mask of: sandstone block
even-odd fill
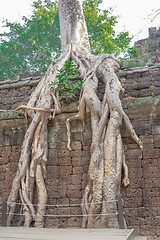
[[[72,174],[72,166],[61,166],[60,169],[60,176],[68,176]]]
[[[70,151],[68,150],[59,150],[58,153],[58,158],[66,158],[70,156]]]
[[[81,141],[72,141],[71,146],[72,150],[81,150],[82,146]]]
[[[82,164],[82,158],[80,157],[72,157],[72,163],[73,167],[76,166],[81,166]]]
[[[63,166],[71,166],[71,158],[69,157],[65,157],[67,158],[59,158],[59,163],[60,167]]]
[[[78,167],[73,167],[73,175],[76,175],[83,174],[84,170],[83,166],[76,166]]]

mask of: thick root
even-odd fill
[[[11,202],[16,202],[20,194],[20,198],[23,205],[23,212],[25,216],[24,223],[25,226],[30,226],[31,222],[35,221],[35,227],[44,227],[45,206],[47,202],[47,194],[45,186],[46,166],[48,149],[47,142],[47,126],[48,120],[61,112],[60,106],[57,93],[50,91],[50,83],[56,79],[56,70],[62,68],[65,62],[72,58],[78,68],[81,75],[84,79],[81,94],[78,115],[68,118],[66,122],[68,142],[68,149],[71,150],[71,143],[70,122],[74,120],[81,120],[84,126],[86,109],[89,109],[91,113],[92,139],[91,152],[91,159],[88,174],[88,183],[86,187],[82,202],[83,204],[82,208],[83,216],[82,227],[119,227],[117,212],[117,196],[120,192],[121,176],[121,171],[124,167],[124,176],[123,183],[126,187],[129,183],[128,174],[128,169],[126,164],[120,130],[123,119],[130,132],[133,139],[142,149],[142,144],[135,132],[130,121],[124,111],[119,96],[122,86],[115,73],[116,70],[119,66],[119,62],[113,57],[107,54],[97,57],[92,55],[80,44],[69,45],[58,60],[53,65],[52,63],[26,106],[19,106],[27,111],[32,120],[31,124],[26,133],[23,145],[17,173],[13,183],[9,200]],[[99,81],[99,75],[105,85],[105,91],[102,103],[96,93]],[[33,193],[36,185],[37,191],[38,207],[34,210],[33,203]],[[15,208],[15,204],[9,204],[9,212],[14,214]],[[8,216],[8,225],[11,221],[12,215]],[[54,102],[54,108],[51,107]]]
[[[95,59],[94,66],[90,65],[90,69],[84,78],[84,82],[81,94],[79,111],[77,115],[66,120],[68,139],[68,147],[71,151],[70,144],[71,140],[70,139],[71,135],[70,130],[70,121],[77,119],[84,121],[85,117],[85,109],[89,108],[91,112],[92,138],[91,153],[91,159],[88,174],[89,181],[85,189],[82,204],[83,202],[82,211],[84,215],[82,223],[82,227],[114,227],[118,228],[119,226],[117,212],[117,197],[120,193],[121,179],[121,175],[122,167],[124,170],[124,176],[123,183],[126,187],[129,185],[128,172],[128,168],[126,164],[120,130],[123,118],[129,130],[134,141],[142,148],[142,144],[135,132],[130,121],[124,112],[119,96],[120,91],[122,90],[122,86],[115,73],[116,69],[119,65],[118,61],[114,58],[107,54]],[[97,77],[98,74],[101,78],[105,85],[105,91],[102,103],[96,94],[99,79]],[[94,204],[99,202],[102,204]],[[89,63],[91,62],[89,61],[85,60]]]
[[[32,221],[35,221],[35,227],[43,227],[44,225],[45,206],[47,202],[47,194],[45,186],[46,170],[47,157],[48,153],[47,134],[47,125],[50,118],[51,113],[53,113],[53,117],[61,111],[58,99],[55,93],[50,91],[50,83],[56,81],[56,77],[57,69],[62,68],[66,61],[70,59],[71,53],[71,45],[69,45],[63,53],[60,58],[50,65],[46,73],[39,84],[35,90],[32,94],[27,106],[21,105],[19,109],[21,108],[27,110],[28,115],[33,119],[25,135],[18,166],[18,169],[12,185],[11,191],[8,200],[8,209],[9,215],[7,221],[7,225],[10,225],[14,214],[16,205],[14,204],[20,198],[22,205],[21,209],[24,216],[24,226],[29,227]],[[33,206],[33,194],[36,186],[38,203],[37,210]],[[54,102],[54,109],[51,108]]]

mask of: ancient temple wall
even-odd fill
[[[130,69],[118,72],[118,74],[127,92],[121,95],[123,106],[131,121],[137,134],[143,142],[143,151],[132,141],[129,134],[124,125],[122,127],[122,133],[125,149],[126,159],[129,169],[130,186],[126,189],[122,187],[122,191],[124,202],[125,216],[127,224],[129,228],[134,228],[137,234],[149,236],[153,239],[160,236],[160,178],[159,174],[160,168],[160,88],[160,66],[150,67]],[[74,204],[81,204],[83,194],[87,181],[87,175],[90,157],[91,132],[90,117],[88,112],[85,129],[79,121],[73,121],[71,131],[72,147],[72,151],[67,150],[67,137],[65,121],[68,117],[75,114],[77,110],[77,103],[75,102],[63,106],[63,113],[56,116],[55,121],[50,121],[48,126],[49,132],[48,140],[49,146],[49,156],[47,166],[47,175],[46,184],[48,195],[48,205],[68,205],[63,207],[57,206],[47,206],[46,215],[71,215],[68,217],[45,217],[45,223],[46,227],[80,227],[81,223],[82,217],[73,215],[82,215],[81,207]],[[15,175],[19,158],[24,135],[28,125],[27,121],[24,117],[22,111],[13,111],[22,101],[26,102],[29,96],[34,89],[40,77],[24,80],[18,82],[10,83],[1,82],[0,87],[0,93],[1,109],[10,109],[10,112],[0,112],[0,203],[5,195],[8,197],[13,179]],[[99,86],[102,94],[103,92],[103,86]],[[12,98],[11,102],[10,94]]]

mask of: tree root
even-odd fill
[[[31,96],[29,101],[27,105],[22,105],[17,108],[20,109],[25,109],[30,117],[33,119],[25,135],[24,140],[22,147],[21,154],[18,165],[18,169],[12,185],[11,191],[8,200],[8,214],[7,225],[10,226],[12,221],[13,216],[15,211],[16,203],[19,199],[22,204],[21,211],[24,215],[24,226],[29,227],[32,221],[35,222],[35,227],[44,227],[44,218],[47,200],[47,192],[45,187],[46,169],[47,157],[48,153],[47,134],[48,132],[47,127],[48,121],[51,117],[50,114],[53,113],[52,119],[56,114],[60,113],[60,106],[56,93],[52,92],[51,94],[50,86],[51,82],[56,82],[56,75],[57,69],[62,68],[66,61],[70,59],[71,53],[71,46],[69,45],[61,56],[61,57],[51,64],[46,73]],[[37,194],[38,205],[36,209],[33,204],[34,200],[33,196],[36,188]],[[54,109],[51,108],[54,102]]]
[[[73,60],[79,70],[81,76],[83,77],[84,81],[81,93],[78,113],[74,116],[67,119],[66,123],[67,129],[68,143],[67,147],[71,151],[71,135],[70,122],[74,120],[81,120],[84,126],[86,109],[89,109],[91,113],[92,139],[90,164],[88,174],[88,182],[84,193],[82,211],[84,215],[82,223],[82,227],[118,227],[117,208],[117,196],[120,192],[121,178],[122,167],[124,170],[124,178],[122,182],[127,187],[129,183],[128,174],[128,168],[126,164],[120,130],[123,119],[134,141],[142,148],[142,143],[136,134],[129,119],[123,110],[119,95],[122,87],[115,73],[119,65],[119,61],[110,55],[105,54],[100,57],[96,57],[90,54],[88,50],[77,44],[67,46],[61,57],[51,64],[46,73],[31,96],[27,105],[22,105],[17,109],[25,109],[28,115],[33,119],[25,135],[16,175],[14,179],[9,199],[8,212],[10,213],[7,220],[7,224],[10,225],[12,220],[12,215],[15,211],[15,202],[20,198],[22,205],[21,211],[24,215],[24,226],[29,227],[33,221],[36,227],[44,227],[45,206],[47,202],[47,192],[45,186],[46,168],[48,148],[47,141],[47,128],[48,120],[55,117],[55,115],[61,113],[61,109],[57,92],[50,91],[50,83],[54,81],[56,84],[56,71],[63,67],[64,63],[69,59]],[[100,78],[105,85],[105,91],[102,103],[96,94]],[[36,188],[38,205],[36,209],[33,204],[35,200],[33,196]]]
[[[71,150],[71,143],[70,122],[74,120],[80,120],[84,125],[86,108],[89,108],[91,113],[92,138],[91,151],[91,157],[88,175],[88,182],[84,194],[82,202],[82,211],[84,215],[82,223],[83,228],[87,227],[91,228],[98,227],[117,227],[119,226],[117,214],[117,197],[120,193],[121,179],[121,175],[122,167],[124,170],[124,178],[122,182],[126,188],[129,184],[128,169],[125,159],[123,147],[120,130],[123,118],[126,126],[131,134],[132,139],[139,145],[141,149],[143,148],[142,143],[136,134],[128,117],[124,111],[119,97],[120,90],[123,90],[121,85],[115,73],[119,63],[116,59],[107,54],[95,59],[93,65],[84,57],[85,61],[90,65],[90,69],[88,72],[83,70],[83,72],[87,72],[84,78],[80,101],[78,114],[66,120],[68,143],[68,149]],[[105,91],[102,103],[96,93],[99,79],[96,77],[100,75],[102,80],[105,85]],[[94,204],[99,202],[103,204]],[[89,56],[92,60],[92,55]]]

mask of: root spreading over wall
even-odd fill
[[[23,204],[21,211],[23,214],[23,225],[29,227],[33,221],[36,227],[44,227],[44,222],[45,206],[47,202],[47,193],[45,185],[47,156],[48,155],[47,134],[47,126],[49,119],[54,118],[56,114],[60,114],[61,111],[57,92],[51,91],[50,86],[51,82],[56,82],[56,76],[57,70],[62,68],[67,60],[72,60],[78,69],[80,76],[83,80],[83,84],[80,97],[79,106],[79,110],[76,116],[67,119],[66,123],[68,136],[68,149],[71,150],[70,143],[70,129],[72,120],[79,119],[85,125],[85,112],[89,110],[91,114],[92,137],[91,154],[90,164],[88,174],[88,183],[85,189],[82,203],[83,203],[82,211],[84,216],[82,222],[82,227],[96,227],[100,228],[105,227],[119,227],[118,218],[116,214],[117,210],[117,197],[120,192],[121,178],[122,167],[124,170],[124,178],[122,181],[125,186],[129,185],[128,170],[125,159],[120,129],[123,119],[134,141],[142,148],[142,144],[140,140],[137,136],[123,108],[118,94],[123,90],[115,72],[119,67],[119,61],[111,55],[105,54],[99,57],[91,54],[90,51],[87,32],[80,0],[71,1],[67,0],[59,0],[60,18],[62,42],[62,55],[51,65],[31,96],[27,106],[22,106],[30,117],[32,121],[25,135],[16,175],[14,179],[8,202],[9,202],[8,209],[9,213],[7,224],[10,225],[16,205],[14,203],[19,199]],[[99,81],[103,82],[105,86],[105,92],[102,100],[100,100],[97,94],[97,90]],[[33,200],[34,190],[37,194],[37,209],[33,205]],[[96,202],[103,202],[98,205],[87,203],[94,203]]]

